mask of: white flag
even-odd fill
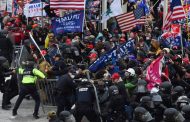
[[[103,19],[102,17],[101,23],[102,23],[106,22],[109,18],[122,14],[123,14],[121,3],[121,0],[114,0],[110,7],[109,6],[108,10],[103,13],[102,12]]]

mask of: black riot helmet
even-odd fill
[[[27,68],[34,68],[35,62],[31,61],[28,61],[27,66]]]
[[[8,34],[9,33],[4,30],[1,30],[0,33],[0,38],[6,38]]]
[[[143,96],[140,100],[141,105],[145,107],[146,109],[150,109],[154,108],[154,104],[150,97],[148,96]]]
[[[5,69],[8,69],[9,67],[9,63],[7,59],[3,56],[0,56],[0,66]]]
[[[163,82],[160,86],[160,91],[163,93],[171,94],[172,86],[172,84],[170,82],[167,81]]]
[[[147,88],[147,82],[144,80],[140,80],[140,82],[139,80],[137,84],[136,91],[138,93],[146,93],[148,91]]]
[[[185,119],[189,119],[190,121],[190,105],[187,105],[183,106],[183,107],[181,111],[181,113]]]
[[[79,56],[79,51],[77,47],[71,47],[71,51],[73,52],[75,56]]]
[[[145,108],[141,107],[137,107],[137,109],[136,107],[133,114],[133,118],[134,118],[141,121],[145,122],[150,121],[153,119],[151,115]]]
[[[64,122],[74,122],[76,120],[74,118],[69,111],[62,111],[59,115],[59,119]]]
[[[180,86],[177,86],[173,89],[172,94],[173,95],[181,96],[185,94],[184,88]]]
[[[161,96],[157,93],[151,93],[150,98],[151,96],[151,100],[154,102],[158,102],[156,101],[162,102],[162,100]]]
[[[109,89],[109,95],[112,96],[119,94],[119,91],[117,86],[110,86]]]
[[[87,39],[85,39],[83,40],[84,44],[89,44],[91,42]]]
[[[164,112],[163,117],[164,121],[169,122],[183,122],[185,120],[183,116],[181,115],[182,114],[175,109],[173,108],[167,108]]]
[[[181,110],[183,106],[188,105],[190,104],[190,99],[185,96],[180,96],[177,100],[177,106],[178,110]]]

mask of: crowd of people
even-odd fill
[[[155,8],[159,5],[160,9],[152,9],[149,15],[155,18],[148,21],[147,25],[141,25],[126,33],[122,33],[118,25],[111,22],[110,28],[102,30],[89,23],[85,24],[90,29],[83,32],[75,32],[55,34],[47,17],[42,28],[37,17],[30,18],[26,19],[25,15],[16,15],[16,18],[10,17],[8,12],[4,11],[1,18],[0,45],[0,89],[3,94],[2,108],[6,110],[10,110],[11,99],[19,95],[12,112],[13,116],[17,116],[17,111],[23,99],[32,96],[36,103],[34,109],[33,118],[39,119],[38,112],[40,104],[40,97],[36,83],[37,79],[44,79],[45,82],[49,79],[57,79],[56,86],[49,91],[53,91],[52,95],[56,102],[57,112],[51,110],[48,114],[49,122],[57,122],[61,121],[68,122],[81,122],[84,115],[90,122],[123,122],[127,121],[132,122],[190,122],[190,58],[190,47],[187,32],[188,29],[184,26],[182,28],[182,46],[176,46],[174,45],[168,48],[163,42],[158,42],[157,39],[161,34],[161,30],[163,19],[163,7],[157,3]],[[111,60],[107,61],[106,66],[100,68],[95,72],[91,72],[89,69],[96,61],[111,50],[115,46],[119,47],[132,39],[134,39],[134,48],[129,55],[123,58],[118,57],[118,62]],[[147,73],[147,69],[159,56],[163,56],[162,61],[161,76],[161,83],[155,84],[153,88],[148,88],[149,81],[146,80]],[[23,47],[26,52],[20,52],[19,60],[13,58],[15,54],[14,49],[14,45]],[[128,11],[136,9],[136,3],[127,3]],[[12,75],[11,79],[5,82],[5,77]],[[18,75],[22,75],[22,79],[17,79]],[[109,21],[114,20],[112,16]]]

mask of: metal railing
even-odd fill
[[[51,79],[43,80],[45,79],[40,79],[36,81],[36,83],[39,95],[40,95],[41,103],[44,114],[45,112],[45,108],[52,107],[56,107],[55,97],[53,95],[53,90],[56,85],[58,79]]]

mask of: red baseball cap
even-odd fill
[[[41,55],[43,55],[41,54],[46,55],[47,54],[46,50],[41,50],[40,56]]]
[[[66,42],[70,44],[71,44],[71,39],[67,39]]]
[[[122,38],[119,40],[125,42],[125,40],[126,39]]]
[[[26,25],[22,25],[22,28],[26,27]]]
[[[184,62],[188,64],[189,64],[189,59],[188,58],[184,58],[183,61]]]
[[[119,74],[115,73],[109,78],[114,79],[119,79],[120,78]]]
[[[4,11],[3,14],[8,14],[8,12],[6,11]]]
[[[93,58],[91,57],[96,57],[98,56],[94,53],[93,53],[88,57]]]

